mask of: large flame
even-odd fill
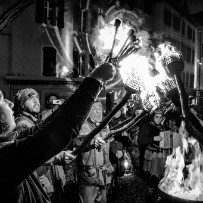
[[[159,188],[166,193],[170,195],[189,200],[194,200],[203,201],[203,155],[201,152],[199,144],[194,138],[188,138],[183,134],[182,141],[182,147],[178,146],[178,147],[174,149],[173,153],[167,157],[166,164],[166,168],[164,178],[159,182]],[[191,163],[185,163],[185,155],[187,151],[188,153],[189,148],[192,149],[192,159]]]
[[[136,76],[135,80],[141,80],[135,84],[140,84],[141,95],[142,101],[147,101],[151,103],[152,108],[157,108],[159,103],[160,99],[156,91],[157,86],[165,93],[175,87],[173,79],[169,78],[164,70],[163,65],[161,61],[161,57],[160,50],[162,50],[162,54],[164,54],[168,47],[164,45],[160,45],[159,49],[155,55],[150,43],[150,34],[144,30],[136,29],[135,34],[140,43],[139,44],[139,48],[135,51],[126,56],[117,64],[119,68],[120,74],[124,84],[127,80],[133,73],[135,77]],[[121,23],[116,32],[116,28],[114,25],[114,20],[108,23],[107,24],[104,20],[100,22],[100,27],[95,28],[95,34],[92,39],[92,44],[95,48],[97,57],[99,56],[100,62],[104,62],[111,50],[113,42],[115,36],[115,45],[113,49],[112,57],[117,56],[123,46],[128,38],[129,30],[134,29],[129,24]],[[150,101],[146,99],[150,97]]]
[[[118,64],[121,76],[124,83],[128,82],[128,78],[133,75],[135,76],[135,80],[140,80],[140,82],[136,82],[136,84],[140,85],[141,95],[143,106],[146,106],[150,110],[158,107],[160,99],[156,91],[157,86],[165,93],[176,87],[174,79],[167,74],[163,62],[162,64],[163,55],[170,51],[174,51],[176,49],[169,44],[165,43],[158,46],[158,48],[154,54],[153,49],[150,48],[149,32],[139,30],[135,35],[140,38],[141,44],[140,49],[126,57]],[[188,138],[186,135],[186,131],[184,125],[182,125],[182,131],[178,132],[182,135],[182,144],[174,149],[172,154],[167,157],[166,164],[166,168],[164,178],[160,181],[159,188],[166,193],[177,197],[189,200],[203,200],[203,155],[201,152],[199,144],[194,138]],[[94,37],[93,44],[96,49],[97,55],[104,61],[111,49],[114,38],[115,31],[115,27],[112,22],[108,24],[103,24],[102,28],[97,30],[98,39]],[[116,37],[116,41],[114,49],[112,54],[114,58],[118,54],[127,37],[128,32],[131,27],[122,23],[118,30]],[[185,157],[191,147],[193,150],[193,159],[189,163],[185,163]]]

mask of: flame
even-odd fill
[[[59,62],[56,66],[56,77],[63,78],[64,78],[68,77],[71,72],[66,66],[61,66]]]
[[[129,55],[119,63],[120,74],[124,83],[128,82],[128,78],[133,75],[136,81],[135,84],[139,85],[141,90],[141,97],[144,105],[147,109],[151,110],[158,107],[160,100],[155,88],[158,87],[165,93],[166,93],[176,87],[174,79],[168,76],[164,68],[163,59],[164,55],[171,51],[175,51],[174,47],[167,43],[160,44],[155,52],[150,47],[149,33],[146,31],[139,31],[135,34],[141,41],[139,50]],[[201,153],[199,143],[194,139],[190,139],[188,136],[183,122],[179,132],[182,136],[182,144],[173,150],[173,153],[167,157],[165,174],[163,179],[159,182],[159,188],[170,195],[189,200],[203,200],[203,153]],[[112,46],[115,32],[115,28],[112,23],[108,24],[103,24],[103,26],[98,32],[98,37],[94,42],[94,46],[96,49],[97,55],[105,60]],[[113,54],[113,58],[119,51],[127,37],[127,34],[130,28],[129,26],[122,23],[122,26],[119,27]],[[191,147],[194,151],[193,155],[193,159],[189,164],[185,162],[185,157]]]
[[[93,38],[91,42],[96,51],[97,56],[102,59],[100,60],[103,61],[104,61],[110,51],[111,50],[115,32],[114,20],[108,23],[103,20],[103,21],[100,22],[100,26],[96,27],[94,31],[94,33],[92,37]],[[123,23],[122,24],[118,29],[115,41],[115,46],[113,52],[113,56],[117,55],[119,51],[123,45],[127,37],[127,35],[128,31],[132,28],[128,25]]]
[[[203,154],[200,149],[199,143],[195,139],[190,137],[184,136],[182,139],[183,145],[182,149],[180,146],[174,149],[173,153],[167,157],[166,164],[166,168],[164,177],[159,184],[159,188],[166,193],[170,195],[189,200],[195,200],[202,201],[203,199]],[[192,148],[192,160],[190,164],[185,164],[185,155],[188,150]],[[183,131],[179,133],[184,133],[184,129]]]
[[[162,60],[162,55],[174,49],[173,47],[166,43],[160,44],[155,52],[155,47],[152,47],[150,39],[150,34],[145,30],[141,30],[137,28],[135,35],[139,42],[139,47],[136,51],[129,54],[130,55],[125,55],[125,58],[118,62],[119,71],[124,84],[126,84],[127,79],[133,75],[135,76],[135,82],[134,86],[138,85],[142,93],[141,96],[143,102],[144,100],[147,106],[149,102],[152,109],[157,108],[159,104],[160,99],[156,91],[157,86],[165,93],[176,87],[176,85],[173,79],[168,77],[163,67]],[[112,48],[112,44],[115,36],[115,43],[112,55],[112,58],[116,57],[120,52],[122,48],[126,41],[130,42],[128,38],[128,34],[130,29],[134,29],[130,25],[123,22],[121,24],[116,31],[114,24],[115,19],[108,23],[103,19],[102,19],[99,26],[95,28],[94,34],[92,37],[92,44],[95,48],[96,52],[96,57],[98,57],[99,63],[104,62],[110,52]],[[145,98],[150,98],[150,101],[149,101]]]
[[[128,168],[129,164],[127,160],[125,160],[124,163],[124,167],[127,168]]]

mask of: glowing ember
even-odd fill
[[[127,168],[129,164],[127,160],[125,160],[124,163],[124,167]]]
[[[203,155],[201,152],[199,144],[194,138],[183,138],[183,147],[177,147],[172,154],[167,157],[166,164],[165,177],[159,182],[159,188],[164,192],[170,195],[189,200],[196,200],[200,201],[203,200]],[[191,163],[185,163],[185,156],[189,149],[192,149],[192,159]]]

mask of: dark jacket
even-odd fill
[[[139,145],[146,144],[144,145],[148,144],[152,144],[153,143],[158,144],[158,143],[154,141],[154,137],[159,135],[159,134],[161,130],[161,129],[151,123],[146,123],[148,124],[144,124],[140,130],[138,136],[138,140],[137,140]]]
[[[101,85],[97,80],[90,78],[86,78],[72,96],[67,100],[64,103],[52,117],[46,121],[44,125],[33,133],[25,136],[21,132],[21,139],[18,139],[0,148],[0,159],[1,163],[0,172],[0,200],[5,203],[7,202],[11,203],[14,202],[41,203],[50,202],[48,197],[35,176],[35,175],[31,173],[48,160],[57,154],[67,146],[71,139],[76,137],[82,125],[86,119],[94,101],[99,92]]]

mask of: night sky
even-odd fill
[[[190,13],[203,27],[203,0],[188,0],[188,5]]]
[[[203,11],[203,0],[188,0],[188,4],[189,8],[191,14],[197,13]]]

